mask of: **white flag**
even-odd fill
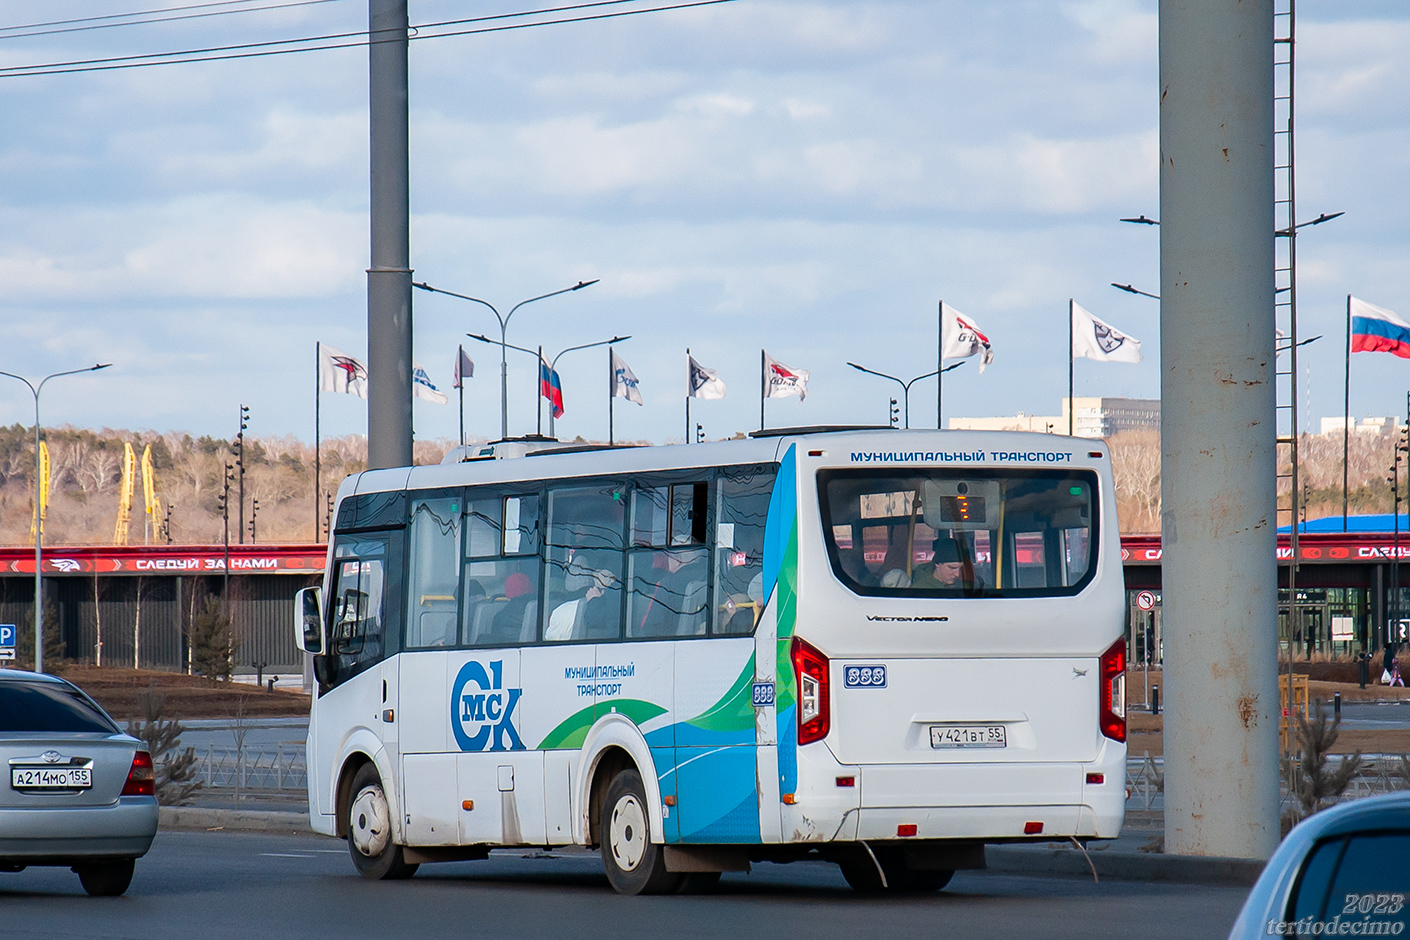
[[[464,351],[463,347],[458,347],[458,353],[454,370],[452,387],[458,389],[462,387],[463,378],[473,378],[474,370],[474,362]]]
[[[425,369],[413,360],[412,389],[414,396],[439,404],[447,404],[449,400],[447,396],[438,389],[431,381]]]
[[[320,391],[351,394],[363,399],[367,399],[367,370],[365,364],[359,360],[325,344],[320,344]]]
[[[639,390],[639,381],[633,372],[614,350],[609,350],[612,371],[611,382],[611,394],[615,397],[622,397],[639,405],[643,405],[643,400]]]
[[[806,388],[810,373],[805,370],[789,368],[764,352],[767,389],[766,398],[798,396],[802,402],[806,397]]]
[[[726,385],[718,377],[716,370],[706,368],[698,363],[692,356],[688,356],[688,396],[706,400],[716,400],[726,398]]]
[[[1121,332],[1093,315],[1080,305],[1072,302],[1072,337],[1074,357],[1084,357],[1098,361],[1136,363],[1142,361],[1141,345],[1140,341]]]
[[[978,354],[982,355],[978,369],[981,374],[994,357],[989,339],[973,319],[942,303],[942,317],[943,329],[942,358],[947,359],[967,358]]]

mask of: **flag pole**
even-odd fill
[[[1074,409],[1073,405],[1074,383],[1074,342],[1073,338],[1074,322],[1073,299],[1069,298],[1069,390],[1068,401],[1069,423],[1069,437],[1073,436],[1074,428]]]
[[[1349,450],[1349,369],[1352,339],[1351,306],[1351,295],[1348,293],[1346,308],[1346,331],[1344,381],[1343,472],[1343,532],[1347,533],[1348,523],[1348,472]]]
[[[464,413],[464,383],[463,366],[464,358],[463,345],[458,345],[458,357],[456,365],[457,381],[459,393],[459,430],[460,446],[465,446]]]
[[[609,386],[609,446],[614,446],[614,415],[615,391],[614,384],[615,374],[613,368],[612,358],[613,354],[610,345],[608,349],[609,361],[609,368],[608,372]]]
[[[691,380],[689,364],[690,360],[690,348],[686,347],[687,359],[687,388],[685,400],[685,432],[683,440],[686,444],[691,443],[690,424],[690,414]]]
[[[321,341],[316,341],[315,398],[315,464],[313,500],[315,515],[314,543],[319,542],[320,526],[320,508],[319,503],[321,494],[320,490],[321,472]]]
[[[939,300],[938,304],[937,323],[937,430],[943,430],[943,414],[942,410],[943,394],[943,300]]]
[[[542,437],[542,401],[544,397],[544,388],[545,376],[542,346],[538,345],[539,380],[539,393],[536,399],[536,436]],[[551,393],[551,369],[548,375],[549,389]],[[550,399],[550,409],[552,404]]]
[[[760,411],[760,431],[763,431],[765,424],[765,400],[766,396],[765,361],[765,351],[761,348],[760,370],[761,388]],[[690,431],[687,427],[687,437]]]

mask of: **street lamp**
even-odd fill
[[[612,339],[569,347],[562,350],[552,358],[549,364],[550,372],[556,372],[556,364],[559,358],[567,352],[605,345],[610,345],[631,339],[627,336],[614,336]],[[543,360],[542,349],[533,350],[501,342],[501,346],[534,355],[541,364]],[[486,343],[495,344],[493,340],[481,334],[467,333],[468,337]],[[542,396],[540,387],[541,377],[536,377],[536,414],[541,412],[537,403]],[[554,437],[554,417],[551,408],[549,414],[549,437]]]
[[[433,287],[424,282],[413,282],[413,287],[429,292],[438,293],[477,303],[489,308],[497,318],[501,329],[501,438],[507,438],[507,363],[506,350],[508,346],[506,341],[507,325],[516,311],[527,304],[565,293],[577,291],[597,283],[599,279],[588,281],[580,281],[574,286],[527,299],[516,304],[507,315],[501,315],[494,305],[485,300]]]
[[[1111,286],[1123,291],[1133,294],[1147,297],[1153,299],[1160,300],[1160,296],[1134,288],[1131,284],[1121,284],[1112,282]]]
[[[48,375],[36,385],[23,376],[1,371],[0,375],[15,379],[25,384],[33,395],[35,407],[35,484],[34,503],[35,525],[35,610],[34,614],[35,648],[34,672],[43,673],[43,618],[42,595],[42,554],[43,522],[40,510],[41,503],[40,452],[40,395],[45,384],[51,379],[58,377],[96,371],[110,367],[111,363],[100,363],[88,368],[65,371]]]
[[[909,388],[917,381],[953,370],[963,364],[964,359],[941,370],[934,370],[906,381],[896,377],[869,369],[849,361],[846,364],[857,370],[896,382],[902,386],[903,392],[905,429],[909,429]]]

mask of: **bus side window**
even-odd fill
[[[462,500],[457,497],[412,500],[408,536],[409,542],[406,638],[406,648],[446,647],[456,645],[460,586],[460,568]]]
[[[622,571],[628,489],[624,483],[606,481],[591,485],[549,489],[543,636],[546,641],[602,640],[617,639],[622,636]]]
[[[713,632],[718,635],[739,635],[752,633],[766,599],[762,595],[762,568],[764,532],[776,470],[772,465],[722,468],[717,479],[717,504],[714,539],[716,578]]]
[[[538,553],[539,531],[539,496],[533,495],[474,497],[467,502],[463,597],[460,640],[464,645],[509,647],[533,642],[537,636],[540,566]]]
[[[629,555],[627,629],[627,639],[676,636],[703,636],[707,632],[710,567],[706,542],[709,484],[703,481],[661,486],[636,486],[632,492],[632,537]]]

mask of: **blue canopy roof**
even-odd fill
[[[1345,529],[1343,529],[1343,517],[1338,515],[1309,520],[1299,526],[1299,533],[1340,533],[1344,531],[1351,533],[1392,533],[1396,528],[1393,514],[1366,514],[1364,515],[1349,515],[1345,521]],[[1410,534],[1410,516],[1400,515],[1399,532]],[[1291,526],[1283,526],[1278,528],[1278,533],[1290,533]]]

